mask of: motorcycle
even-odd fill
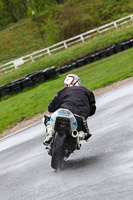
[[[51,166],[52,168],[57,170],[62,168],[65,161],[70,155],[70,154],[76,150],[80,149],[80,146],[78,136],[77,125],[78,127],[77,121],[73,113],[67,109],[60,108],[51,115],[50,121],[50,125],[54,131],[55,133],[53,138],[49,146],[47,147],[48,153],[52,158],[51,159]]]

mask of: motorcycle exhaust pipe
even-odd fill
[[[74,131],[73,130],[72,135],[74,138],[78,137],[78,131]]]

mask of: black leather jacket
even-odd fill
[[[62,108],[68,109],[74,114],[81,115],[79,116],[85,117],[85,119],[90,116],[94,114],[96,110],[95,99],[93,92],[91,91],[87,88],[83,86],[73,86],[71,87],[66,87],[57,93],[56,95],[50,103],[48,107],[48,111],[51,112],[55,112],[57,109]]]

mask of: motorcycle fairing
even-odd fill
[[[50,123],[51,127],[55,130],[56,117],[57,118],[61,117],[62,118],[69,119],[72,132],[73,131],[75,131],[76,130],[78,125],[77,122],[77,121],[72,112],[67,109],[61,108],[59,109],[53,113],[50,119]]]

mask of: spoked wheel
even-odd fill
[[[59,132],[56,132],[53,145],[52,156],[51,163],[51,167],[57,170],[62,168],[64,159],[64,149],[63,151],[64,143],[66,138],[66,134],[59,134]]]

